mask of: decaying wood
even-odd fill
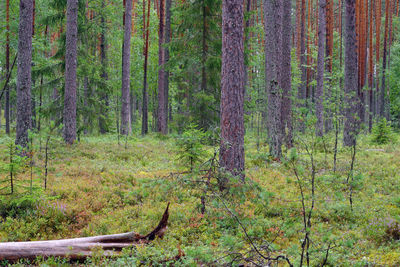
[[[169,213],[169,202],[160,222],[156,228],[147,235],[143,235],[133,232],[118,234],[79,238],[58,240],[22,242],[10,242],[0,243],[0,260],[5,260],[14,261],[20,259],[34,259],[39,256],[45,257],[66,257],[72,260],[80,260],[85,258],[91,256],[94,251],[101,251],[103,256],[116,256],[124,248],[138,244],[145,244],[153,240],[157,237],[162,238],[167,228]]]

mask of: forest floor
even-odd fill
[[[92,258],[85,264],[114,266],[158,265],[172,263],[176,266],[217,265],[243,263],[261,264],[262,258],[251,245],[249,238],[264,256],[274,257],[285,254],[295,266],[299,266],[302,251],[301,244],[305,237],[300,185],[303,189],[306,213],[310,210],[312,197],[312,169],[310,156],[305,149],[307,147],[313,156],[315,168],[315,205],[311,217],[309,258],[312,266],[320,265],[325,261],[328,266],[400,266],[400,144],[391,144],[379,146],[371,144],[369,136],[361,136],[356,151],[354,171],[350,173],[352,150],[339,147],[336,173],[333,172],[333,137],[328,137],[314,146],[311,137],[300,141],[298,150],[284,151],[288,158],[287,162],[275,162],[268,158],[268,146],[262,142],[257,150],[256,137],[248,135],[245,142],[246,160],[246,186],[234,180],[229,185],[230,189],[220,192],[213,175],[206,176],[204,172],[188,173],[188,167],[179,163],[175,137],[162,137],[155,135],[120,140],[119,145],[115,134],[98,137],[83,137],[80,142],[72,146],[65,146],[61,140],[54,138],[50,142],[47,184],[47,190],[43,190],[44,178],[45,140],[36,141],[32,171],[33,187],[30,194],[31,169],[16,161],[13,166],[15,187],[13,196],[0,196],[0,242],[67,238],[134,231],[145,234],[157,224],[168,202],[171,202],[169,226],[164,239],[126,251],[123,256],[117,259]],[[9,139],[3,136],[0,140],[0,189],[3,194],[9,191]],[[45,266],[67,265],[66,260],[54,259],[40,260],[36,262]],[[205,196],[205,215],[201,213],[201,196]],[[213,147],[204,146],[210,159],[213,154]],[[353,204],[352,210],[349,201],[351,193]],[[286,266],[282,259],[278,266]],[[209,176],[210,185],[205,184]],[[247,237],[240,224],[246,229]]]

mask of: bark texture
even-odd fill
[[[164,42],[166,46],[165,45],[164,52],[164,64],[168,64],[170,58],[169,49],[168,45],[169,45],[171,37],[171,10],[172,0],[166,0],[166,5],[165,10],[166,14],[165,21],[165,38]],[[167,122],[168,120],[168,115],[167,117],[169,102],[169,78],[170,74],[167,68],[164,71],[165,78],[164,76],[164,84],[165,90],[164,88],[165,98],[165,109]],[[168,124],[166,124],[166,133],[168,130]]]
[[[324,128],[323,114],[324,110],[323,105],[324,78],[324,70],[325,50],[324,43],[325,45],[326,31],[326,17],[325,19],[326,13],[326,0],[319,0],[319,10],[318,41],[318,50],[317,73],[317,86],[315,94],[316,104],[316,115],[317,119],[316,132],[318,136],[322,136]]]
[[[281,103],[282,94],[279,81],[280,77],[280,62],[281,60],[279,50],[279,44],[281,25],[281,0],[264,0],[264,9],[265,23],[264,27],[265,33],[265,70],[266,88],[268,99],[267,109],[268,113],[267,125],[268,129],[268,139],[270,155],[277,159],[279,159],[282,155],[281,147],[282,145],[281,116],[281,109],[282,101]]]
[[[244,181],[244,164],[245,160],[244,155],[244,82],[245,77],[244,68],[244,51],[243,0],[223,0],[222,7],[222,64],[221,87],[221,133],[220,156],[220,166],[235,176],[240,176]]]
[[[307,77],[306,60],[306,53],[305,48],[306,50],[305,41],[305,17],[306,7],[305,0],[301,0],[300,19],[300,54],[299,52],[300,58],[300,63],[301,77],[301,81],[299,85],[298,97],[301,102],[300,101],[300,106],[305,107],[306,105],[306,89],[307,85],[306,81]],[[300,124],[300,129],[304,129],[304,123]]]
[[[379,104],[380,118],[385,118],[387,112],[385,104],[386,100],[385,101],[386,87],[386,73],[388,53],[389,40],[388,35],[389,37],[389,26],[390,16],[389,12],[391,12],[390,7],[391,0],[386,0],[385,3],[385,21],[384,42],[383,47],[382,68],[382,81],[380,93],[379,98]]]
[[[346,0],[346,5],[345,10],[346,14],[345,29],[345,118],[343,138],[344,146],[352,146],[355,144],[359,126],[359,111],[358,82],[358,70],[356,30],[355,5],[355,0]]]
[[[76,138],[76,96],[77,82],[76,78],[77,62],[77,26],[78,4],[78,0],[67,0],[67,14],[66,37],[65,67],[65,83],[64,106],[63,118],[64,124],[64,139],[67,144],[73,144]]]
[[[143,32],[145,32],[145,36],[144,54],[145,58],[144,63],[144,71],[143,88],[142,109],[142,129],[141,134],[144,135],[148,133],[148,103],[147,76],[148,60],[149,38],[150,15],[150,6],[151,2],[152,1],[148,0],[147,18],[146,22],[146,17],[145,0],[143,0],[143,15],[144,23],[143,23],[145,26]]]
[[[20,0],[20,15],[19,28],[18,51],[17,89],[17,114],[16,137],[15,145],[19,145],[24,148],[28,146],[28,131],[31,127],[32,123],[31,112],[31,73],[32,51],[32,30],[33,8],[33,0]]]
[[[130,44],[131,38],[132,16],[132,1],[128,0],[125,4],[124,21],[124,38],[122,50],[122,78],[121,101],[121,134],[126,135],[130,134],[131,130],[130,115]]]
[[[100,56],[102,68],[102,72],[101,77],[103,81],[103,86],[101,94],[100,92],[100,97],[102,102],[100,107],[99,124],[99,130],[101,134],[105,134],[108,130],[107,127],[106,118],[108,110],[109,103],[107,83],[108,78],[107,67],[108,62],[107,59],[107,41],[106,36],[107,28],[105,20],[105,17],[103,13],[101,13],[101,24],[100,47]],[[105,8],[105,0],[102,0],[102,8]]]
[[[164,55],[164,47],[163,49],[164,41],[164,13],[165,15],[164,8],[164,4],[165,0],[160,0],[159,3],[159,49],[158,68],[159,66],[158,75],[158,102],[157,125],[157,131],[163,134],[167,134],[167,112],[165,86]]]

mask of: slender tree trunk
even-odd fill
[[[32,0],[20,0],[20,16],[19,27],[18,50],[18,62],[17,85],[17,114],[16,137],[15,145],[19,145],[24,148],[28,146],[28,130],[32,127],[31,108],[31,73],[32,51],[32,28],[33,8],[33,4]]]
[[[107,27],[104,14],[102,10],[101,15],[101,24],[100,47],[100,56],[102,68],[102,72],[101,77],[103,81],[103,86],[100,98],[101,100],[100,112],[99,121],[99,130],[101,134],[106,134],[108,130],[106,124],[109,107],[108,89],[107,82],[108,78],[107,67],[108,62],[107,59],[107,41],[106,37]],[[106,0],[102,0],[102,8],[104,11]]]
[[[373,78],[374,72],[373,51],[373,14],[372,16],[373,8],[373,0],[370,1],[369,16],[369,36],[368,63],[368,77],[369,95],[369,99],[368,103],[369,107],[369,112],[368,127],[370,133],[372,129],[373,119],[374,106],[373,101]]]
[[[64,119],[64,139],[67,144],[73,144],[76,139],[76,107],[77,83],[76,79],[77,63],[77,26],[78,4],[78,0],[67,0],[67,15],[66,38],[65,68],[65,83],[64,106],[63,121]]]
[[[207,23],[207,11],[206,2],[207,1],[203,0],[202,13],[202,27],[203,25],[202,34],[202,48],[201,69],[201,90],[204,95],[207,91],[207,79],[206,66],[208,50],[207,45],[207,32],[208,28]],[[200,108],[200,127],[204,129],[205,129],[207,125],[206,126],[207,117],[205,103],[202,101]]]
[[[299,106],[304,107],[306,106],[306,91],[307,83],[306,85],[307,75],[307,69],[305,65],[306,63],[305,31],[305,20],[306,14],[305,16],[306,7],[305,0],[301,0],[301,8],[300,12],[301,12],[300,34],[300,63],[301,77],[301,81],[299,85],[298,97],[301,102]],[[304,122],[301,122],[300,129],[303,130],[304,128]],[[305,113],[301,115],[305,116]]]
[[[169,51],[169,47],[171,36],[171,10],[172,0],[165,0],[166,2],[165,13],[166,11],[165,26],[165,38],[164,36],[165,41],[164,42],[166,46],[164,49],[164,64],[168,64],[170,57]],[[164,78],[164,82],[165,90],[164,88],[165,96],[165,107],[166,113],[168,112],[169,94],[169,76],[170,72],[168,70],[164,70],[165,77]],[[167,129],[166,131],[168,131],[168,122],[166,125]],[[168,120],[168,115],[167,117],[167,122]]]
[[[291,49],[290,38],[292,29],[291,20],[291,14],[292,4],[290,0],[283,0],[282,33],[282,54],[281,61],[282,59],[281,74],[282,98],[282,110],[281,117],[283,133],[286,142],[286,146],[290,148],[293,142],[292,137],[292,114],[291,112],[292,108],[291,97],[292,93],[291,92],[292,88],[291,81]]]
[[[267,106],[268,112],[268,118],[267,122],[268,132],[268,139],[270,155],[279,160],[282,155],[281,149],[282,141],[281,120],[281,116],[280,112],[282,103],[281,102],[282,97],[280,85],[280,61],[281,63],[280,54],[280,47],[281,21],[282,18],[281,9],[282,0],[264,0],[264,18],[265,26],[264,24],[265,36],[265,69],[266,89],[268,97],[268,102]]]
[[[164,4],[165,0],[160,0],[159,3],[159,49],[158,68],[159,66],[158,75],[158,101],[157,124],[157,131],[163,134],[167,134],[167,115],[166,102],[165,95],[166,97],[164,80],[165,79],[164,62],[164,53],[165,49],[163,48],[164,40],[164,16],[165,14],[164,9],[165,5]]]
[[[315,94],[316,100],[316,109],[317,123],[316,132],[318,136],[323,136],[324,123],[323,119],[324,117],[323,113],[324,111],[323,102],[324,80],[324,69],[325,53],[325,49],[324,45],[326,37],[326,17],[325,19],[326,13],[326,0],[319,0],[319,14],[318,37],[318,51],[317,74],[317,81],[316,96]]]
[[[35,79],[32,78],[31,93],[31,100],[32,118],[32,129],[35,129],[36,127],[36,101],[34,91],[35,83]],[[31,0],[33,1],[32,20],[32,39],[34,38],[35,30],[35,0]],[[36,65],[35,64],[33,59],[34,57],[34,51],[32,48],[32,66]]]
[[[9,0],[6,0],[6,49],[5,53],[6,59],[6,74],[9,75],[10,69],[10,46],[9,33],[10,29],[9,20]],[[7,85],[5,95],[5,110],[4,114],[5,118],[5,130],[7,135],[11,134],[10,133],[10,89],[9,85]]]
[[[356,141],[356,135],[358,134],[359,122],[358,113],[360,102],[359,104],[358,89],[358,70],[356,30],[355,1],[357,0],[346,0],[346,22],[345,29],[346,33],[345,38],[345,109],[344,140],[344,146],[353,146]]]
[[[391,0],[386,0],[385,3],[385,22],[384,43],[383,48],[382,69],[382,82],[379,99],[380,113],[380,118],[384,118],[387,112],[385,104],[386,84],[386,72],[387,62],[388,52],[387,54],[388,49],[388,45],[389,39],[388,40],[389,32],[390,10]]]
[[[380,77],[379,72],[380,58],[381,30],[381,15],[382,17],[381,9],[382,7],[381,0],[376,0],[375,4],[376,4],[375,18],[376,34],[376,46],[375,50],[376,56],[376,83],[375,81],[376,88],[375,99],[376,101],[375,106],[375,110],[377,115],[380,116],[381,112],[380,108],[381,108],[380,104],[379,103],[380,95],[379,97],[380,91]]]
[[[222,63],[221,86],[221,133],[220,156],[220,166],[235,176],[240,176],[244,182],[244,163],[245,159],[244,154],[244,80],[244,45],[243,18],[244,14],[243,9],[243,0],[223,0],[222,5]]]
[[[145,58],[144,63],[144,71],[143,90],[142,113],[142,135],[144,135],[148,133],[148,101],[147,80],[147,75],[148,59],[149,37],[149,31],[150,9],[150,0],[148,0],[148,6],[147,21],[144,21],[144,26],[145,24],[144,31],[146,32],[145,37],[145,41],[144,54]],[[145,0],[143,0],[143,5],[145,5]],[[145,7],[144,9],[144,19],[145,17]]]
[[[121,101],[121,134],[126,135],[130,134],[131,130],[130,115],[130,44],[131,38],[132,16],[132,1],[128,0],[125,4],[124,21],[124,40],[122,48],[123,51],[122,56],[122,78]]]
[[[88,107],[89,91],[89,82],[88,75],[85,75],[85,76],[83,80],[83,85],[84,93],[83,91],[84,102],[84,106],[87,107]],[[84,134],[87,135],[89,126],[89,115],[90,114],[87,113],[83,114],[84,118],[83,119],[85,127],[86,126],[84,130]]]

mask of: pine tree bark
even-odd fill
[[[9,20],[9,0],[6,0],[6,49],[5,53],[6,61],[6,71],[7,75],[9,75],[10,69],[10,44],[9,33],[10,29]],[[10,100],[9,85],[7,85],[5,95],[5,108],[4,112],[5,120],[5,130],[7,135],[11,134],[10,133]]]
[[[307,103],[306,95],[307,83],[306,85],[307,75],[306,63],[306,59],[305,32],[305,26],[306,28],[305,22],[306,14],[305,16],[306,8],[305,0],[301,0],[300,19],[300,51],[299,56],[300,54],[300,60],[301,80],[299,86],[298,93],[298,97],[300,101],[300,107],[305,107]],[[302,131],[304,128],[304,122],[299,122],[301,123],[300,128]]]
[[[324,118],[323,114],[324,110],[323,103],[324,79],[324,69],[325,53],[325,49],[324,45],[326,37],[326,17],[325,19],[326,13],[326,0],[319,0],[319,8],[318,43],[318,50],[317,73],[317,86],[315,94],[316,104],[316,111],[317,123],[316,132],[318,136],[323,136],[324,122],[323,118]]]
[[[128,0],[125,4],[124,21],[124,39],[122,49],[122,77],[121,100],[121,129],[120,131],[122,135],[127,135],[131,133],[130,112],[130,50],[132,19],[132,1]]]
[[[169,47],[171,36],[171,10],[172,0],[165,0],[166,2],[165,13],[166,11],[165,24],[165,38],[164,42],[166,46],[164,49],[164,64],[168,64],[170,57],[169,51]],[[169,99],[169,78],[170,74],[168,70],[164,70],[165,77],[164,78],[164,82],[165,90],[164,88],[165,98],[165,109],[167,120],[168,122],[168,117],[167,115],[168,111]],[[168,123],[166,125],[166,130],[168,133]]]
[[[102,91],[100,97],[102,102],[100,108],[100,115],[98,120],[99,122],[99,130],[102,135],[108,132],[106,120],[109,107],[108,89],[107,82],[108,78],[107,67],[108,62],[107,59],[107,41],[106,37],[107,27],[105,19],[105,16],[103,12],[101,12],[101,24],[100,47],[100,57],[101,61],[102,71],[101,77],[103,81],[103,86]],[[106,0],[102,0],[102,8],[104,11]]]
[[[281,104],[282,95],[280,85],[280,65],[281,59],[280,46],[281,22],[282,16],[281,5],[283,0],[264,0],[264,9],[265,23],[264,27],[265,35],[265,70],[266,88],[268,99],[267,109],[268,113],[267,125],[268,129],[268,139],[270,155],[276,159],[280,159],[282,155],[281,147],[282,145],[281,117],[280,111],[282,103]]]
[[[370,1],[369,12],[369,35],[368,62],[368,79],[369,95],[369,99],[368,103],[369,107],[368,122],[368,127],[370,133],[372,129],[373,119],[374,110],[373,93],[373,78],[374,72],[373,51],[373,14],[372,16],[373,10],[373,0]]]
[[[164,42],[164,14],[165,16],[164,4],[165,0],[160,0],[159,3],[159,35],[158,33],[159,38],[158,69],[159,67],[158,74],[158,101],[157,124],[157,131],[163,134],[167,134],[167,115],[166,102],[165,95],[166,97],[164,78],[165,80],[164,61],[164,53],[165,49],[163,48]]]
[[[144,20],[144,25],[145,39],[144,54],[145,58],[144,63],[144,71],[143,90],[142,111],[142,129],[141,134],[144,135],[148,133],[148,104],[147,75],[148,59],[149,37],[150,9],[150,5],[151,1],[149,0],[148,1],[148,7],[147,20]],[[144,6],[143,13],[143,18],[146,18],[145,13],[145,8]],[[145,5],[145,0],[143,0],[143,5]]]
[[[290,40],[292,28],[291,19],[291,14],[292,4],[290,0],[283,0],[282,23],[282,31],[281,35],[282,41],[282,54],[281,58],[282,62],[281,71],[282,102],[282,110],[281,117],[283,133],[286,142],[286,146],[290,148],[293,142],[292,138],[292,116],[291,109],[292,111],[291,94],[292,87],[291,82],[291,45]]]
[[[381,113],[380,108],[379,102],[380,84],[379,72],[380,72],[379,68],[380,60],[380,55],[381,47],[380,49],[381,40],[380,35],[381,37],[381,18],[382,14],[381,9],[382,7],[381,0],[376,0],[375,14],[376,38],[376,45],[375,49],[376,61],[376,80],[375,84],[376,88],[375,98],[376,102],[375,105],[375,109],[376,115],[380,116]]]
[[[18,50],[18,59],[17,82],[17,114],[16,137],[15,144],[24,148],[28,146],[28,130],[31,129],[32,124],[31,101],[31,73],[32,51],[32,30],[33,8],[33,0],[20,0],[20,16],[19,27]]]
[[[73,144],[76,139],[76,95],[77,83],[76,79],[77,61],[77,26],[78,4],[78,0],[67,0],[67,14],[66,37],[65,67],[65,83],[64,106],[63,118],[64,124],[64,139],[67,144]]]
[[[244,15],[243,8],[243,0],[223,0],[222,5],[222,63],[221,86],[221,122],[220,166],[235,176],[239,176],[244,182],[244,164],[245,160],[244,153],[244,82],[245,77],[244,72],[244,38],[243,19]]]
[[[356,141],[356,135],[358,134],[359,122],[358,111],[359,111],[358,82],[358,70],[357,49],[356,28],[355,5],[355,0],[346,0],[346,6],[345,10],[346,14],[345,29],[345,118],[343,138],[344,146],[353,146]]]
[[[386,91],[386,72],[387,62],[388,52],[387,54],[388,48],[388,43],[389,39],[388,38],[389,32],[390,10],[391,0],[386,0],[385,3],[385,26],[383,50],[382,65],[382,81],[380,93],[379,98],[379,102],[380,118],[382,118],[386,117],[385,97]]]

